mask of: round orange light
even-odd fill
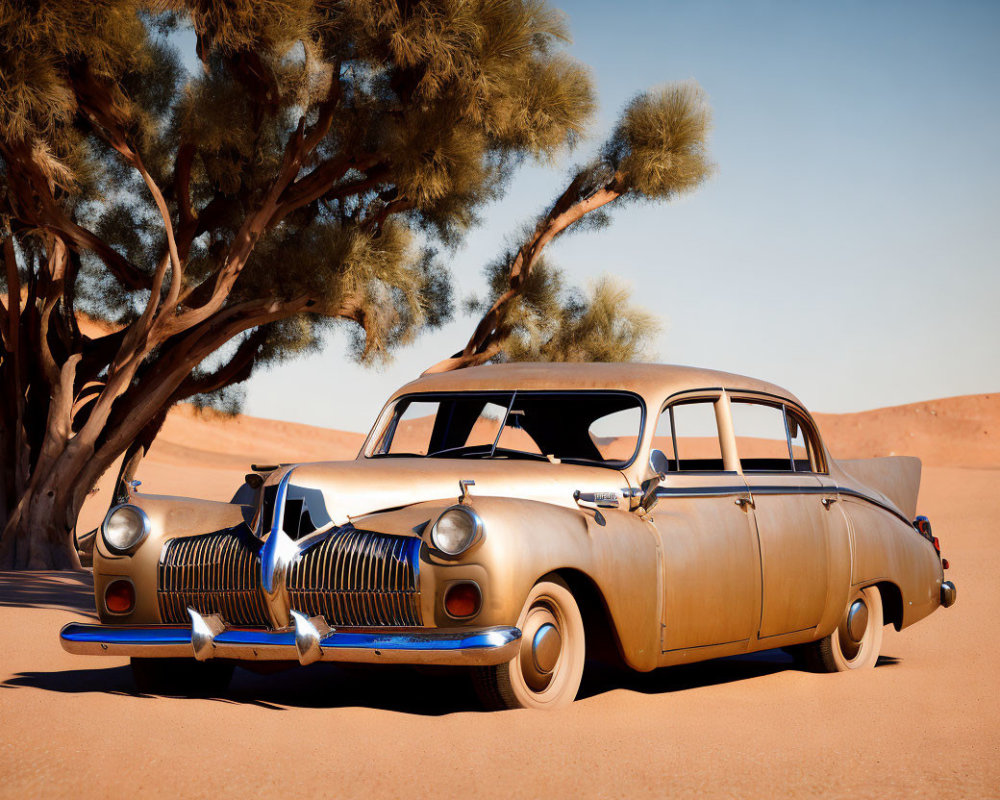
[[[465,618],[473,616],[480,610],[482,598],[478,585],[472,582],[460,582],[452,585],[447,589],[444,600],[445,611],[451,616],[457,618]]]
[[[108,611],[115,613],[122,614],[130,612],[133,608],[135,603],[135,593],[133,584],[126,580],[115,580],[106,587],[105,597],[105,601]]]

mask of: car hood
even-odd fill
[[[335,524],[342,525],[357,517],[379,511],[431,500],[458,499],[460,492],[459,481],[475,481],[468,489],[471,496],[523,498],[575,508],[573,492],[615,492],[620,497],[629,484],[623,473],[617,469],[530,461],[497,461],[461,459],[385,458],[338,462],[309,463],[290,467],[271,477],[269,484],[290,470],[289,484],[309,492],[321,491],[328,516]]]

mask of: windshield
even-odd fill
[[[634,458],[638,446],[643,419],[643,405],[637,396],[621,392],[513,392],[481,393],[412,394],[396,401],[388,423],[379,437],[369,457],[408,457],[498,459],[527,459],[623,466]]]

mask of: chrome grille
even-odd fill
[[[346,525],[304,551],[291,567],[287,585],[291,607],[310,616],[322,614],[332,626],[419,626],[421,622],[418,570],[419,539],[357,530]]]
[[[258,553],[261,544],[248,533],[241,535],[237,528],[198,536],[170,540],[164,547],[158,569],[158,598],[161,617],[165,623],[189,623],[188,606],[203,614],[218,614],[229,624],[253,626],[266,625],[269,619],[261,592]]]
[[[348,524],[305,548],[290,567],[286,584],[291,608],[310,616],[322,614],[333,627],[421,626],[418,557],[420,539],[356,530]],[[242,527],[198,536],[169,540],[163,549],[158,569],[158,601],[162,621],[171,624],[189,624],[188,606],[203,614],[219,614],[227,623],[240,626],[269,626],[269,617],[261,588],[259,552],[262,543]]]

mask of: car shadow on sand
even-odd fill
[[[421,669],[393,666],[370,667],[317,664],[307,668],[295,667],[266,675],[237,668],[232,684],[223,694],[205,699],[223,703],[251,705],[266,709],[366,707],[409,714],[436,716],[482,710],[467,673],[454,669]],[[802,668],[780,649],[640,673],[589,662],[578,698],[582,700],[618,690],[648,694],[665,694],[748,680]],[[0,689],[33,688],[69,694],[98,692],[114,695],[163,699],[158,695],[143,695],[136,690],[129,667],[117,667],[19,673],[0,684]],[[899,659],[880,656],[878,667],[897,664]]]

